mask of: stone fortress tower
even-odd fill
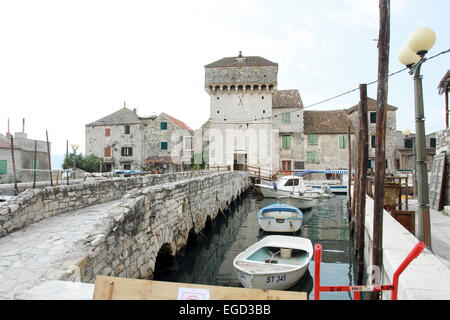
[[[234,170],[242,170],[246,164],[272,170],[278,167],[278,160],[276,155],[278,150],[278,133],[274,133],[272,129],[272,97],[277,88],[277,82],[278,64],[258,56],[243,56],[241,51],[237,57],[226,57],[205,66],[205,89],[210,97],[209,160],[210,166],[216,166],[231,165]]]

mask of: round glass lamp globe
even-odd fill
[[[402,131],[402,132],[404,136],[409,136],[411,132],[409,132],[411,131],[407,128]]]
[[[415,53],[409,49],[408,45],[403,45],[400,49],[398,53],[398,58],[401,63],[409,67],[420,61],[420,56],[419,56]]]
[[[436,41],[436,36],[435,32],[431,29],[427,27],[419,27],[413,31],[410,35],[408,39],[408,45],[411,50],[419,55],[423,55],[427,53],[434,45]]]

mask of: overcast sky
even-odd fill
[[[79,144],[83,154],[85,146],[85,125],[120,109],[124,104],[131,109],[136,108],[140,116],[165,112],[185,122],[195,130],[209,119],[209,98],[204,89],[204,65],[239,53],[261,56],[279,64],[278,89],[299,89],[305,107],[377,79],[378,0],[362,0],[224,1],[124,1],[2,0],[0,6],[0,133],[6,134],[8,117],[12,132],[22,131],[22,118],[29,138],[44,140],[47,129],[54,154],[66,153],[66,142]],[[404,68],[397,59],[397,51],[407,40],[409,33],[419,26],[429,26],[437,33],[437,43],[428,56],[450,49],[449,23],[450,0],[391,0],[390,73]],[[426,132],[431,133],[445,128],[444,97],[438,95],[437,86],[450,66],[450,54],[444,54],[423,65],[426,124]],[[397,107],[397,130],[408,128],[415,133],[413,89],[413,79],[406,71],[390,78],[388,103]],[[316,110],[348,108],[358,103],[359,93],[355,92],[308,110]],[[376,84],[368,87],[369,96],[376,99]]]

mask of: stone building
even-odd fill
[[[348,169],[348,110],[343,109],[341,110],[314,111],[304,111],[304,131],[305,137],[304,141],[305,159],[306,164],[304,169],[316,169],[320,170],[331,169]],[[354,139],[354,130],[352,126],[351,131],[352,146],[355,146]]]
[[[108,171],[116,169],[131,170],[148,169],[158,170],[162,172],[174,171],[181,168],[182,163],[190,162],[191,154],[184,152],[181,146],[189,140],[194,131],[181,121],[163,113],[158,116],[142,117],[138,116],[136,111],[124,107],[117,111],[85,126],[86,155],[92,154],[100,158]]]
[[[241,170],[247,166],[259,167],[271,172],[288,171],[295,169],[348,169],[348,124],[351,123],[352,137],[357,124],[359,104],[348,109],[321,111],[304,111],[301,97],[298,90],[278,90],[277,85],[278,64],[257,56],[244,56],[240,53],[237,57],[226,57],[205,66],[205,89],[210,97],[210,114],[208,135],[209,143],[209,166],[231,166],[236,170]],[[396,135],[396,107],[388,105],[387,109],[386,142],[387,168],[393,169],[395,165]],[[369,143],[369,168],[374,168],[375,148],[376,100],[368,97]],[[355,161],[355,151],[353,151],[353,165]]]
[[[395,170],[413,170],[415,167],[415,146],[416,134],[412,133],[407,136],[404,135],[402,131],[396,131],[397,147],[395,151]],[[432,170],[433,164],[433,160],[436,153],[437,139],[437,132],[425,136],[426,141],[427,163],[428,170]]]
[[[395,154],[397,146],[396,123],[396,112],[397,108],[389,104],[387,105],[386,116],[385,151],[386,157],[386,171],[392,173],[395,168]],[[377,101],[371,98],[367,98],[368,126],[368,168],[373,170],[375,167],[375,152],[377,108]],[[354,129],[358,127],[358,117],[359,103],[348,110],[348,116]]]
[[[147,169],[154,170],[161,172],[174,172],[181,169],[188,169],[191,163],[192,151],[192,138],[194,131],[187,125],[183,122],[165,113],[162,113],[158,116],[144,129],[145,143],[145,162]]]
[[[281,166],[287,170],[293,168],[294,163],[300,162],[301,158],[302,119],[302,102],[298,90],[277,90],[277,82],[278,64],[258,56],[243,57],[241,53],[236,57],[226,57],[205,66],[205,88],[210,97],[209,142],[209,166],[232,166],[234,170],[241,170],[248,166],[260,167],[272,172],[278,171]]]
[[[34,167],[35,151],[35,140],[31,139],[28,139],[27,134],[23,132],[16,132],[13,137],[14,143],[14,158],[16,170],[16,174],[17,182],[45,181],[50,180],[49,171],[50,167],[49,162],[48,150],[46,141],[42,141],[36,140],[36,167]],[[0,183],[10,183],[14,182],[14,175],[11,150],[11,142],[10,138],[11,134],[8,132],[5,136],[0,134]],[[38,170],[46,170],[33,172],[34,168]]]

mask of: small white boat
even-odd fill
[[[282,290],[287,289],[295,285],[302,277],[308,269],[308,266],[313,255],[313,246],[309,239],[293,236],[286,236],[270,235],[255,243],[236,256],[232,264],[236,270],[236,274],[241,284],[246,288],[255,288],[269,290]]]
[[[258,221],[260,226],[264,231],[269,232],[295,232],[299,230],[302,224],[303,217],[303,213],[299,209],[289,205],[277,203],[265,207],[261,209],[258,213]]]
[[[258,190],[262,193],[264,197],[269,198],[276,198],[284,196],[289,196],[292,194],[300,194],[304,192],[305,188],[303,178],[294,176],[282,176],[276,183],[276,188],[271,184],[255,184]]]
[[[312,175],[316,177],[321,177],[321,180],[313,180],[305,179],[304,181],[306,186],[318,189],[322,188],[323,186],[327,186],[333,194],[347,194],[348,190],[348,170],[296,170],[296,174],[301,176]],[[352,174],[355,172],[352,170]]]
[[[293,206],[302,210],[306,210],[316,206],[318,205],[319,198],[310,197],[306,196],[295,195],[292,195],[288,196],[283,196],[276,198],[283,203]]]

